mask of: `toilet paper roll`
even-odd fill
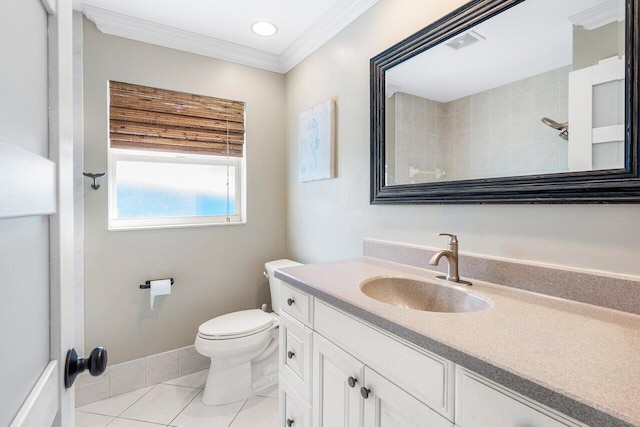
[[[167,295],[171,294],[171,279],[164,279],[160,280],[150,280],[150,304],[152,311],[154,308],[154,301],[156,296]]]

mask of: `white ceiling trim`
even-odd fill
[[[376,3],[379,0],[340,0],[283,52],[280,59],[286,73],[293,68],[357,18]]]
[[[83,5],[83,12],[87,18],[94,22],[99,30],[104,33],[175,49],[198,54],[276,72],[282,72],[279,56],[271,53],[191,32],[136,18],[93,6]]]
[[[377,2],[379,0],[340,0],[296,40],[280,55],[207,36],[148,21],[89,5],[83,5],[83,12],[87,18],[94,22],[99,30],[104,33],[215,58],[284,74],[293,68]]]
[[[568,18],[573,24],[582,26],[588,30],[593,30],[612,22],[621,21],[625,21],[625,5],[624,0],[610,0],[608,1],[579,13]]]

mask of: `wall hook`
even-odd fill
[[[91,188],[95,190],[97,190],[100,188],[100,184],[98,183],[98,179],[104,176],[105,176],[106,173],[93,173],[83,172],[83,176],[93,179],[93,183],[91,184]]]

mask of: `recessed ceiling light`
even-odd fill
[[[261,36],[272,36],[277,33],[278,29],[273,23],[266,21],[258,21],[251,24],[251,28],[254,33]]]

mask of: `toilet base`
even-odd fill
[[[231,367],[227,367],[223,369],[218,369],[213,365],[217,362],[212,360],[212,365],[209,371],[205,389],[202,398],[202,403],[206,405],[221,405],[230,403],[245,399],[253,395],[252,376],[251,362],[249,361]]]

